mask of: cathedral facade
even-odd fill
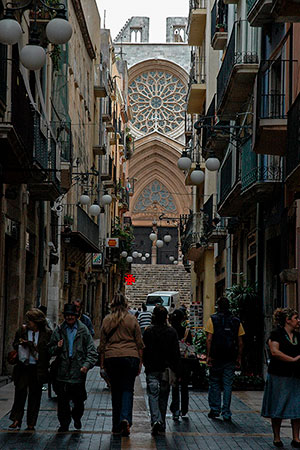
[[[128,83],[129,102],[132,113],[130,132],[134,140],[134,151],[130,160],[128,177],[129,183],[134,184],[134,193],[130,203],[130,216],[134,227],[135,241],[135,249],[142,253],[148,253],[153,256],[145,261],[149,263],[170,264],[170,256],[179,259],[178,230],[181,215],[188,214],[191,204],[191,188],[185,185],[185,175],[177,168],[177,161],[185,145],[185,107],[188,88],[190,61],[190,53],[186,38],[187,19],[182,17],[166,18],[166,43],[149,43],[149,17],[132,17],[126,23],[114,41],[115,51],[118,57],[126,59],[129,68]],[[173,238],[168,245],[164,244],[162,248],[156,248],[148,237],[153,229],[158,235],[158,239],[162,239],[165,234],[170,234]]]

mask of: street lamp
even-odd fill
[[[132,253],[132,257],[135,258],[139,257],[138,256],[138,252],[136,251],[135,251]]]
[[[211,171],[217,171],[220,167],[220,162],[218,158],[216,158],[214,152],[210,152],[210,154],[205,164],[207,169]]]
[[[132,263],[133,259],[133,257],[132,256],[128,256],[126,260],[127,260],[128,263]]]
[[[204,172],[201,170],[199,162],[198,164],[197,162],[196,167],[191,174],[190,177],[191,182],[195,185],[200,185],[204,180]]]
[[[128,254],[126,251],[122,251],[121,253],[121,257],[126,258]]]
[[[191,166],[192,162],[190,158],[189,158],[186,150],[183,150],[181,157],[178,159],[177,164],[178,168],[182,170],[189,170]]]
[[[90,206],[89,211],[90,215],[94,216],[98,216],[100,213],[101,209],[96,200],[95,200],[93,204]]]
[[[157,248],[162,248],[164,244],[162,240],[157,240],[156,244]]]
[[[112,198],[110,194],[109,195],[107,191],[104,191],[104,195],[101,198],[101,202],[103,205],[107,205],[112,203]]]
[[[175,260],[174,256],[169,256],[169,261],[172,262]]]
[[[153,243],[157,238],[157,234],[155,232],[151,232],[149,236],[150,239]]]
[[[163,239],[166,244],[170,243],[170,242],[172,238],[172,237],[169,233],[167,234],[163,237]]]
[[[83,205],[89,205],[91,201],[91,200],[87,192],[88,191],[84,191],[84,193],[80,196],[79,201],[80,204]]]
[[[45,49],[40,45],[39,30],[38,32],[37,20],[38,10],[45,9],[57,15],[49,21],[46,27],[46,34],[49,41],[53,44],[65,44],[70,40],[72,33],[72,28],[70,24],[66,19],[66,9],[63,3],[49,6],[44,0],[29,0],[26,4],[21,6],[17,3],[7,3],[4,17],[0,22],[0,43],[10,45],[16,44],[20,39],[22,35],[22,29],[20,25],[17,21],[14,14],[18,11],[22,13],[27,10],[32,10],[34,20],[30,27],[29,34],[29,40],[28,44],[24,46],[20,52],[20,59],[24,67],[30,70],[38,70],[42,68],[46,61],[46,54]]]

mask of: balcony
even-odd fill
[[[290,22],[288,23],[300,22],[300,14],[299,3],[298,1],[286,0],[273,0],[273,7],[271,12],[276,22]]]
[[[208,200],[204,203],[203,208],[204,213],[206,218],[205,231],[205,235],[209,243],[217,243],[222,239],[226,238],[227,234],[227,230],[225,224],[225,219],[223,218],[219,219],[215,213],[216,207],[214,204],[214,195],[212,194]]]
[[[240,195],[241,191],[241,185],[240,174],[238,168],[238,164],[234,157],[231,151],[227,156],[222,165],[220,169],[219,176],[220,181],[219,188],[219,200],[217,209],[220,216],[224,216],[231,217],[238,216],[241,211],[242,203]]]
[[[230,131],[229,122],[223,121],[217,121],[216,110],[216,96],[215,94],[207,110],[204,120],[204,125],[202,135],[202,146],[204,158],[208,156],[208,151],[213,150],[216,156],[221,160],[222,160],[229,141]]]
[[[268,23],[271,23],[274,19],[271,14],[272,4],[272,0],[247,0],[247,19],[252,27],[260,27]]]
[[[99,242],[99,227],[80,206],[72,204],[68,204],[64,206],[64,218],[65,226],[62,233],[62,239],[66,246],[67,245],[78,248],[83,252],[88,253],[100,253]]]
[[[206,95],[205,65],[205,61],[203,59],[199,59],[197,53],[193,51],[192,56],[192,64],[190,74],[188,91],[187,98],[187,113],[191,114],[196,113],[201,114],[203,110],[203,106],[205,101]]]
[[[188,44],[191,46],[196,46],[200,47],[202,44],[205,37],[206,17],[206,0],[190,0],[189,7],[188,30]]]
[[[253,84],[258,70],[257,39],[258,29],[250,29],[248,22],[244,20],[235,22],[222,64],[217,79],[217,111],[219,116],[223,119],[232,120],[236,118],[236,114],[242,112],[245,108],[250,99],[253,89]]]
[[[1,145],[0,162],[3,168],[2,182],[11,184],[26,183],[31,174],[33,153],[33,126],[34,116],[21,74],[17,65],[13,62],[9,79],[11,78],[10,90],[11,88],[11,102],[7,105],[6,92],[6,72],[1,74],[1,103],[3,116],[0,120],[0,139]],[[3,59],[0,67],[6,70],[6,60]],[[16,56],[14,52],[18,50],[13,47],[13,61]]]
[[[203,212],[199,212],[190,214],[185,226],[185,227],[181,236],[182,247],[182,251],[185,258],[191,261],[198,261],[201,257],[203,253],[204,246],[206,246],[207,242],[204,235],[205,225],[205,216]]]
[[[61,194],[60,185],[60,180],[57,175],[60,174],[60,155],[58,151],[58,146],[56,140],[50,135],[46,124],[39,113],[35,111],[34,120],[34,134],[33,157],[33,174],[28,181],[28,189],[32,198],[38,200],[53,201]]]
[[[102,68],[102,65],[98,65],[95,67],[94,78],[94,94],[96,98],[103,98],[107,97],[108,93],[107,71]]]
[[[111,181],[113,178],[113,162],[112,158],[108,155],[105,155],[101,160],[101,174],[100,172],[101,180],[104,181]]]
[[[245,203],[246,201],[249,206],[249,202],[252,198],[254,202],[267,200],[270,195],[276,195],[276,189],[282,187],[282,172],[279,157],[269,156],[259,156],[254,153],[251,147],[251,137],[245,142],[243,144],[241,150],[241,194]]]
[[[285,173],[285,181],[289,189],[300,193],[300,131],[299,127],[300,119],[300,93],[293,104],[288,113],[288,123],[287,128],[288,130],[286,162]]]
[[[227,32],[227,24],[228,6],[224,4],[223,0],[216,0],[214,4],[213,8],[211,12],[211,45],[214,50],[222,50],[226,47],[228,33]]]
[[[193,135],[193,122],[192,115],[186,113],[185,116],[185,132],[186,144],[188,144]]]
[[[295,78],[297,67],[297,62],[293,61],[277,59],[262,62],[259,71],[257,79],[256,102],[256,110],[254,111],[253,132],[254,136],[253,143],[253,150],[259,154],[285,155],[287,142],[287,112],[290,104],[289,89],[289,85],[293,86],[293,81]]]

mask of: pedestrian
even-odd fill
[[[143,363],[145,367],[148,399],[151,417],[152,434],[155,435],[165,431],[166,425],[165,419],[170,388],[170,384],[174,384],[176,378],[179,374],[180,356],[178,338],[175,329],[171,327],[167,324],[167,319],[168,313],[165,307],[160,305],[155,307],[153,311],[152,322],[153,324],[145,329],[143,338],[145,346],[143,357]]]
[[[45,305],[41,305],[41,303],[38,307],[38,309],[42,311],[45,316],[46,320],[47,326],[51,331],[53,331],[55,327],[51,320],[47,317],[47,307]]]
[[[68,432],[72,417],[74,421],[74,426],[78,431],[82,426],[81,421],[84,411],[84,402],[87,397],[85,386],[86,374],[96,363],[98,359],[98,355],[91,334],[87,328],[78,318],[78,314],[75,305],[71,304],[65,304],[63,313],[64,315],[64,322],[54,330],[50,343],[50,355],[58,357],[57,371],[55,378],[56,382],[57,404],[57,414],[60,425],[58,432]],[[73,406],[71,410],[70,403],[72,400]]]
[[[217,306],[218,312],[212,315],[208,321],[206,328],[207,336],[207,364],[210,368],[208,401],[210,407],[209,418],[217,418],[222,412],[223,421],[231,421],[232,414],[230,409],[232,389],[235,368],[241,366],[241,358],[243,346],[243,339],[242,337],[245,333],[242,325],[239,319],[233,316],[229,310],[229,300],[225,297],[220,297],[217,301]],[[221,409],[221,392],[223,386],[223,405]]]
[[[96,334],[95,333],[92,323],[91,319],[85,314],[83,314],[83,301],[79,299],[77,299],[71,303],[73,303],[75,305],[78,316],[78,320],[80,320],[83,324],[87,326],[88,330],[89,330],[92,337]]]
[[[139,315],[138,318],[138,322],[140,326],[142,334],[143,335],[146,328],[147,327],[150,325],[151,325],[152,319],[152,312],[148,311],[147,312],[147,307],[144,302],[142,305],[142,311]]]
[[[100,375],[105,378],[106,373],[110,381],[111,389],[113,417],[112,418],[112,432],[117,434],[121,433],[124,436],[129,436],[132,423],[132,415],[134,388],[135,379],[140,373],[142,363],[143,343],[140,328],[136,319],[133,315],[128,312],[128,306],[125,297],[121,292],[117,292],[115,295],[111,304],[111,314],[105,317],[101,328],[100,339],[100,344],[98,350],[100,357]]]
[[[277,447],[284,447],[280,437],[280,430],[282,419],[291,419],[293,438],[291,445],[295,448],[300,448],[299,432],[300,426],[300,367],[299,363],[300,357],[300,336],[298,330],[300,322],[297,311],[291,308],[277,308],[274,312],[273,317],[276,328],[272,331],[268,340],[271,355],[265,387],[261,415],[265,417],[271,418],[274,439],[273,444]]]
[[[181,357],[180,372],[180,381],[177,379],[175,386],[172,387],[172,401],[170,405],[170,409],[173,415],[173,420],[178,421],[180,416],[184,416],[188,413],[189,399],[189,392],[188,387],[191,376],[191,373],[195,366],[198,360],[184,357]],[[169,320],[172,327],[176,330],[179,341],[184,341],[187,345],[192,345],[192,335],[190,329],[186,327],[185,318],[185,312],[181,309],[175,309],[173,313],[170,315]]]
[[[43,383],[47,382],[48,378],[49,357],[48,346],[51,335],[51,330],[47,327],[45,315],[38,309],[35,308],[28,311],[25,315],[26,324],[21,327],[17,330],[13,344],[14,349],[18,351],[18,361],[14,368],[13,375],[13,379],[15,387],[14,403],[9,418],[14,422],[8,427],[13,429],[21,427],[24,411],[27,396],[28,396],[27,419],[27,431],[34,431],[39,412]]]

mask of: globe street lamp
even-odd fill
[[[29,40],[28,44],[24,46],[20,52],[20,60],[24,67],[30,70],[38,70],[42,68],[46,61],[46,54],[45,50],[40,44],[39,32],[37,24],[37,17],[40,10],[46,10],[57,15],[49,21],[46,27],[46,36],[51,43],[56,45],[68,43],[72,35],[72,28],[66,17],[66,9],[64,3],[59,3],[50,6],[43,0],[30,0],[24,5],[18,6],[18,3],[7,3],[7,7],[3,18],[0,22],[0,43],[10,45],[16,44],[21,39],[22,33],[22,29],[20,25],[17,21],[14,14],[18,11],[22,13],[27,10],[31,10],[33,14],[33,22],[30,26],[29,33]]]
[[[157,238],[157,234],[155,232],[151,232],[149,236],[150,239],[153,243]]]
[[[185,149],[182,153],[181,157],[178,159],[177,164],[178,168],[182,170],[189,170],[191,166],[192,162],[190,158],[189,158],[186,150]]]
[[[128,254],[126,251],[122,251],[121,253],[121,257],[126,258]]]
[[[200,185],[204,180],[204,172],[201,170],[199,162],[198,164],[197,162],[196,167],[191,174],[190,177],[191,182],[195,185]]]
[[[157,248],[159,248],[163,247],[164,244],[162,240],[157,240],[156,244]]]
[[[169,233],[167,234],[163,237],[163,239],[166,244],[170,243],[170,242],[172,238],[172,237]]]

